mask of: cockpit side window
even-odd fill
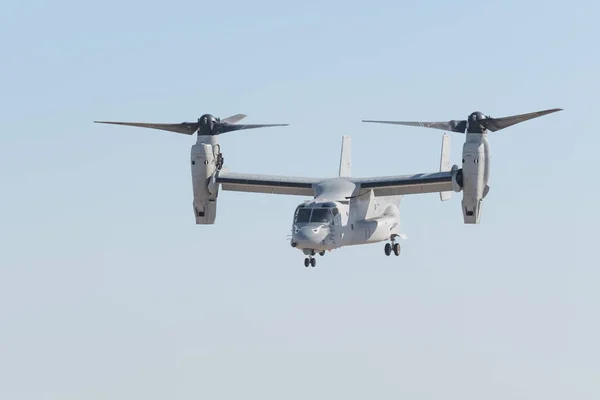
[[[323,223],[332,223],[333,219],[333,217],[331,213],[331,210],[327,208],[323,208],[319,209],[314,209],[312,215],[310,222]]]
[[[339,211],[337,207],[336,207],[332,209],[333,215],[334,216],[338,215],[339,213]]]
[[[297,211],[295,222],[298,223],[308,223],[310,220],[311,213],[311,209],[307,208],[299,208]]]

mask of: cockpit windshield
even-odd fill
[[[307,223],[310,221],[311,209],[309,208],[299,208],[297,212],[297,213],[295,221],[297,223]]]
[[[295,223],[315,223],[330,224],[334,223],[334,217],[339,214],[339,210],[334,203],[323,203],[320,208],[307,207],[303,205],[299,206],[296,211]]]
[[[313,209],[312,215],[310,221],[310,222],[319,223],[326,223],[328,224],[333,222],[331,211],[329,208],[321,208],[319,209]]]

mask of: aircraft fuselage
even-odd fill
[[[342,178],[335,178],[323,182],[317,186],[317,196],[313,199],[300,204],[295,210],[292,229],[291,245],[301,250],[306,254],[311,254],[334,250],[340,247],[380,242],[389,240],[399,235],[400,220],[399,207],[401,196],[388,196],[374,197],[372,190],[360,196],[356,195],[356,189],[353,183]]]

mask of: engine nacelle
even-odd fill
[[[218,185],[215,181],[215,173],[217,170],[217,162],[214,148],[211,144],[199,143],[192,146],[191,155],[191,165],[193,192],[193,206],[196,220],[196,224],[214,224],[216,216],[216,212],[218,192]]]
[[[478,224],[480,220],[480,216],[483,199],[489,190],[488,182],[489,176],[489,145],[486,134],[473,134],[467,133],[467,140],[463,146],[462,175],[462,188],[463,192],[462,207],[464,222],[467,224]]]

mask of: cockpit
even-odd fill
[[[325,203],[302,204],[298,206],[295,213],[294,222],[296,224],[316,223],[323,224],[333,224],[336,219],[334,218],[339,214],[339,210],[335,203],[331,202],[323,202]]]

